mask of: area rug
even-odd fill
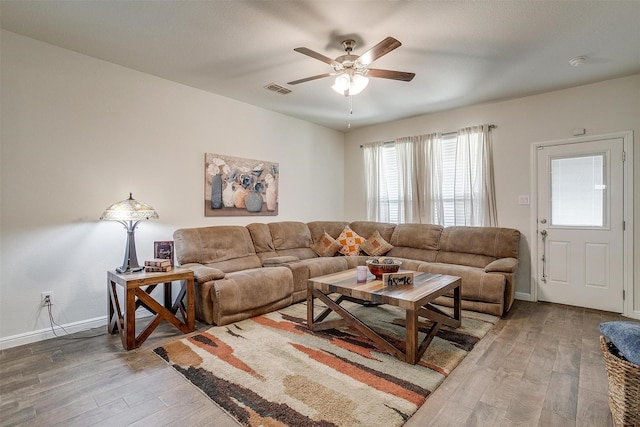
[[[176,341],[153,350],[162,358],[240,423],[247,426],[402,426],[497,321],[498,317],[463,310],[462,326],[454,330],[443,326],[417,365],[410,365],[379,349],[369,340],[348,328],[312,332],[306,326],[306,303],[302,302],[281,310],[229,325],[211,328],[203,333]],[[403,310],[387,305],[368,307],[355,304],[346,306],[354,314],[387,339],[398,344],[404,341],[404,328],[394,323],[394,319],[404,318]]]

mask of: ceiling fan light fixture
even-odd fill
[[[363,75],[357,74],[350,75],[345,73],[338,76],[335,81],[334,85],[332,87],[333,90],[342,95],[348,96],[353,95],[357,95],[365,89],[369,82],[369,79]]]

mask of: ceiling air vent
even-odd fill
[[[265,88],[265,89],[279,93],[285,95],[291,93],[292,91],[275,83],[271,83],[263,87]]]

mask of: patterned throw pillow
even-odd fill
[[[367,255],[372,256],[377,256],[384,255],[391,250],[393,246],[383,239],[379,232],[376,230],[368,239],[362,242],[360,247]]]
[[[311,245],[311,249],[315,252],[320,256],[325,257],[330,257],[334,256],[337,251],[343,246],[334,239],[325,231],[319,240]]]
[[[347,225],[343,230],[337,240],[342,246],[339,252],[347,256],[355,256],[359,255],[360,249],[360,245],[365,240],[356,233]]]

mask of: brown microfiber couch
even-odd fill
[[[347,225],[361,237],[367,239],[376,232],[393,247],[386,255],[402,260],[402,269],[424,272],[454,275],[462,277],[462,308],[501,316],[508,311],[514,299],[518,259],[520,232],[514,229],[489,227],[444,227],[427,224],[394,224],[364,221],[349,222],[339,221],[317,221],[309,223],[286,221],[267,223],[255,223],[245,226],[217,226],[176,230],[174,234],[177,261],[183,268],[193,269],[196,280],[196,316],[206,323],[222,325],[269,312],[306,299],[307,279],[364,265],[369,256],[363,254],[356,256],[318,256],[311,247],[326,232],[336,239]],[[451,295],[438,298],[437,303],[452,307]]]

